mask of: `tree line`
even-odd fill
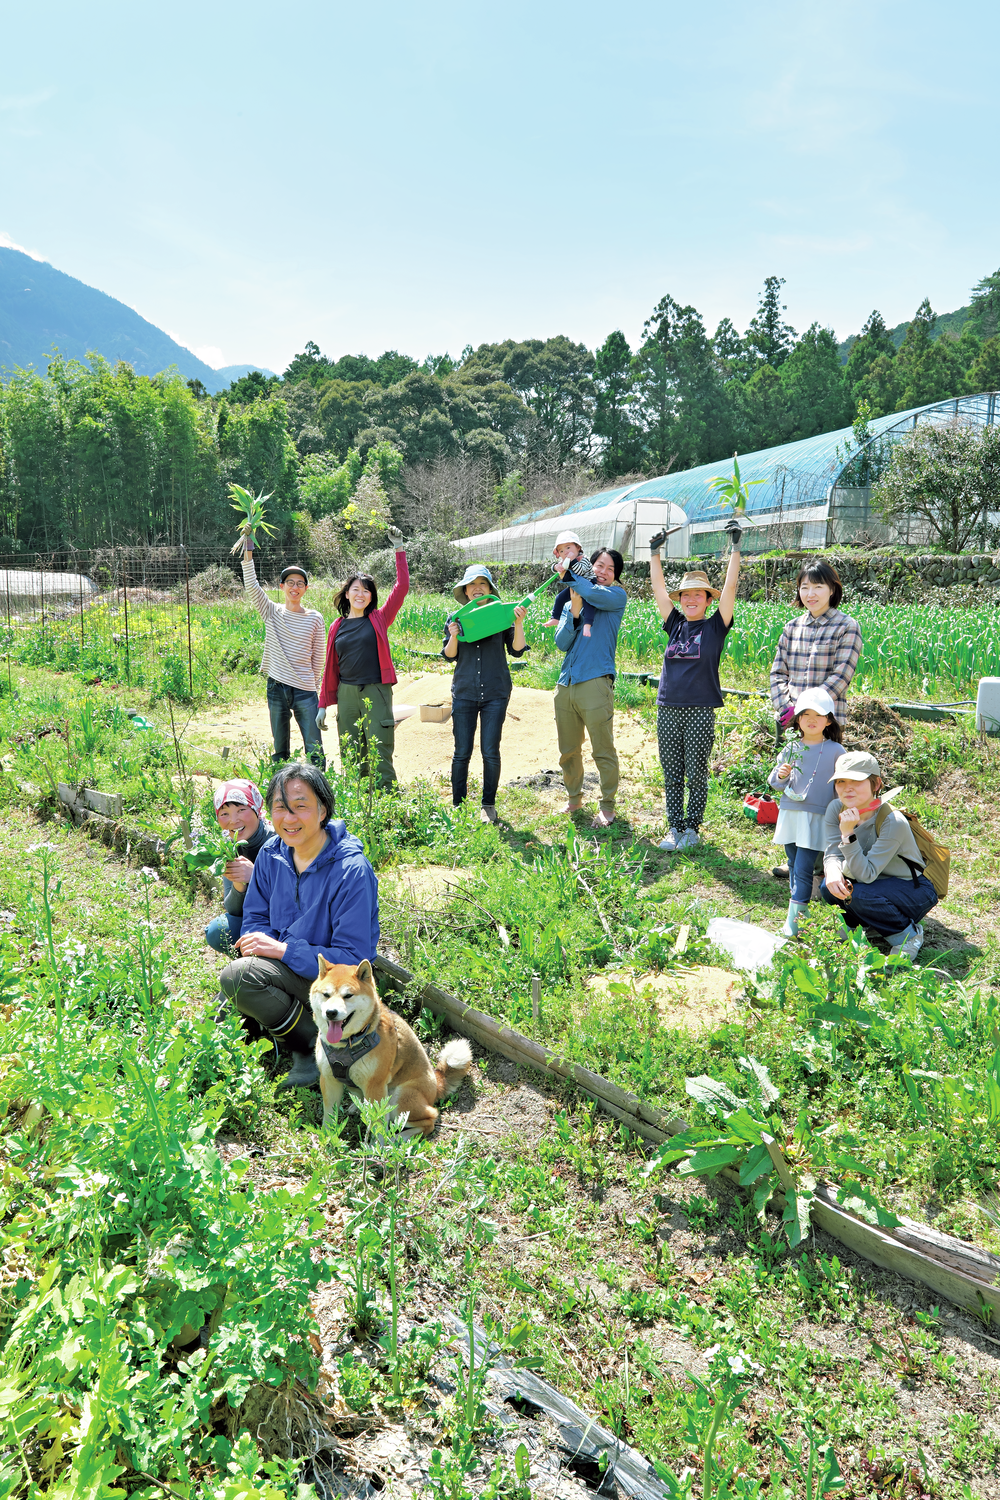
[[[252,372],[215,397],[171,370],[150,378],[91,354],[87,363],[55,357],[45,375],[19,370],[0,389],[0,551],[50,551],[136,541],[215,546],[230,532],[225,493],[230,480],[269,493],[284,539],[307,545],[313,527],[369,502],[409,526],[457,535],[624,476],[661,473],[837,429],[857,420],[1000,385],[1000,271],[978,282],[961,332],[942,332],[926,298],[898,342],[876,310],[843,357],[832,330],[814,322],[801,336],[785,321],[781,277],[767,277],[756,312],[742,335],[726,317],[710,336],[698,311],[664,295],[646,320],[637,350],[617,329],[594,352],[564,336],[493,343],[419,361],[398,352],[329,358],[311,341],[278,378]]]

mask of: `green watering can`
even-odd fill
[[[526,608],[533,603],[537,593],[562,576],[556,571],[537,589],[519,601],[505,602],[491,595],[481,596],[470,601],[448,616],[448,622],[455,621],[459,623],[459,639],[471,644],[514,626],[514,610],[522,606]]]

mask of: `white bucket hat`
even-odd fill
[[[568,544],[573,544],[579,547],[583,551],[583,545],[579,537],[576,533],[567,530],[560,533],[557,537],[553,547],[553,554],[560,545]]]

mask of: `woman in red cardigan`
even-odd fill
[[[392,687],[397,680],[390,653],[387,630],[397,614],[409,589],[409,573],[401,532],[390,527],[387,537],[395,550],[396,580],[385,606],[378,608],[377,586],[370,575],[354,573],[334,598],[339,616],[331,625],[328,636],[325,669],[319,696],[318,728],[324,728],[327,707],[336,704],[338,737],[342,756],[347,748],[359,757],[360,764],[377,777],[380,788],[389,790],[397,780],[393,765],[394,735]]]

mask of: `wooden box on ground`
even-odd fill
[[[420,706],[420,719],[424,722],[441,723],[446,722],[451,715],[451,703],[449,699],[444,702],[432,704],[424,704]]]

